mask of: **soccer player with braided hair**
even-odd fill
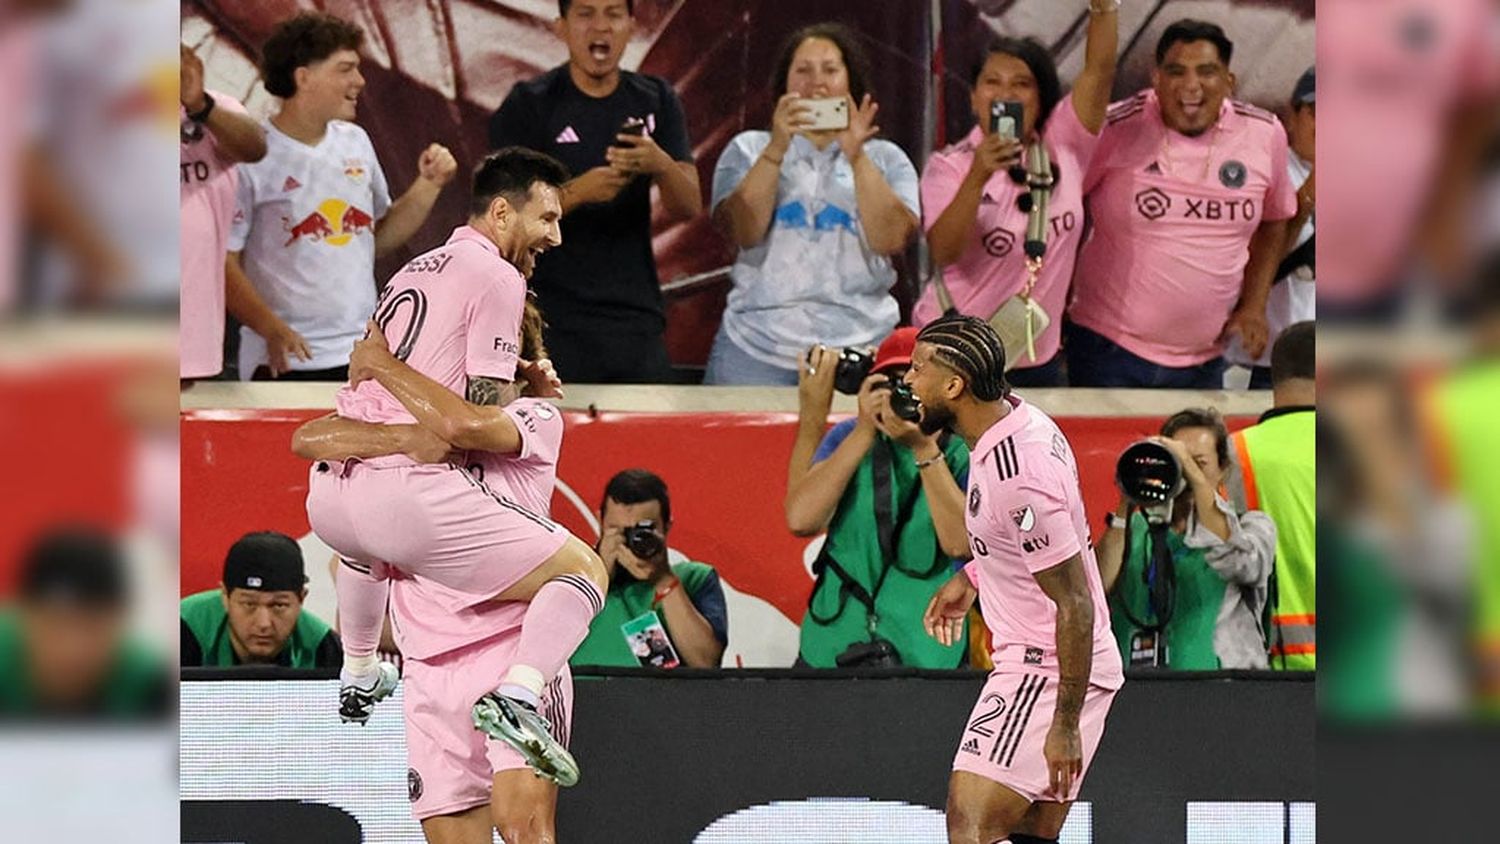
[[[955,844],[1054,844],[1103,734],[1106,716],[1123,679],[1121,660],[1112,635],[1099,571],[1092,549],[1073,450],[1053,419],[1011,392],[1004,376],[1005,351],[997,334],[980,318],[951,314],[929,324],[919,333],[906,381],[921,404],[920,425],[929,432],[950,428],[969,444],[971,455],[965,518],[973,560],[933,596],[923,621],[929,634],[943,643],[960,634],[965,614],[978,596],[994,641],[993,669],[966,726],[954,760],[947,807],[949,841]]]

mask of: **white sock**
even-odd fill
[[[528,703],[534,707],[539,705],[541,692],[545,684],[541,672],[529,666],[521,665],[513,665],[508,671],[497,690],[501,694]]]
[[[378,657],[375,653],[364,655],[357,655],[345,653],[343,661],[343,672],[351,676],[362,677],[373,673],[377,670],[379,662]]]

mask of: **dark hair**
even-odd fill
[[[1218,24],[1192,19],[1181,19],[1168,26],[1159,39],[1156,50],[1156,65],[1162,65],[1169,49],[1177,43],[1190,43],[1198,41],[1210,41],[1216,48],[1220,58],[1226,67],[1230,64],[1235,46]]]
[[[618,503],[628,505],[645,503],[654,500],[660,503],[664,528],[671,525],[670,502],[666,485],[660,477],[646,469],[634,468],[619,472],[607,483],[600,506],[601,518],[608,500],[613,500]]]
[[[1315,324],[1311,319],[1294,324],[1284,330],[1274,343],[1271,355],[1271,374],[1273,386],[1292,379],[1314,379],[1316,374],[1315,340],[1316,336]]]
[[[524,304],[520,335],[520,358],[531,361],[537,361],[549,357],[544,341],[544,332],[547,325],[542,313],[536,303],[534,295],[529,287]]]
[[[296,94],[295,70],[324,60],[342,49],[359,50],[365,38],[363,29],[356,24],[329,14],[314,12],[303,12],[279,24],[262,47],[261,70],[266,90],[273,95],[285,99]]]
[[[795,31],[783,42],[772,80],[772,89],[780,96],[787,92],[787,80],[794,56],[798,48],[806,41],[813,38],[821,38],[832,42],[839,50],[847,71],[849,92],[857,107],[865,94],[869,92],[870,64],[859,37],[853,30],[839,23],[826,22],[807,26]]]
[[[1062,88],[1055,62],[1049,50],[1034,37],[1018,38],[1006,36],[996,36],[988,45],[985,52],[975,64],[971,74],[971,89],[976,86],[990,55],[1008,55],[1018,59],[1026,64],[1037,81],[1040,112],[1036,117],[1035,125],[1039,131],[1062,98]],[[980,115],[981,120],[985,119],[985,115]]]
[[[19,580],[19,595],[25,601],[35,603],[64,603],[95,608],[113,608],[124,606],[128,590],[122,553],[117,543],[111,536],[95,528],[80,526],[66,526],[53,529],[42,535],[28,550],[22,562]]]
[[[530,195],[531,189],[537,182],[559,188],[570,177],[567,168],[560,162],[548,155],[521,147],[506,147],[491,153],[475,168],[472,183],[471,215],[483,214],[497,196],[503,196],[516,208],[523,208]]]
[[[573,0],[559,0],[559,17],[565,17],[571,7]],[[633,16],[634,0],[626,0],[627,12],[630,16]]]
[[[1187,408],[1171,415],[1163,422],[1160,432],[1162,436],[1171,437],[1184,428],[1207,428],[1213,432],[1215,439],[1215,451],[1221,469],[1226,469],[1230,466],[1229,443],[1229,433],[1220,413],[1212,408]]]
[[[917,334],[916,342],[930,344],[936,347],[935,356],[966,378],[971,393],[980,401],[994,401],[1002,399],[1010,390],[1004,375],[1006,358],[1003,344],[995,330],[985,321],[976,317],[959,314],[944,315],[925,327]]]

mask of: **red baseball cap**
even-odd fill
[[[881,343],[875,355],[872,371],[877,372],[893,366],[910,365],[918,331],[917,327],[899,327]]]

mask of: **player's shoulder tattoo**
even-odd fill
[[[466,398],[472,404],[484,406],[500,406],[504,386],[508,383],[499,379],[481,376],[468,376]]]

